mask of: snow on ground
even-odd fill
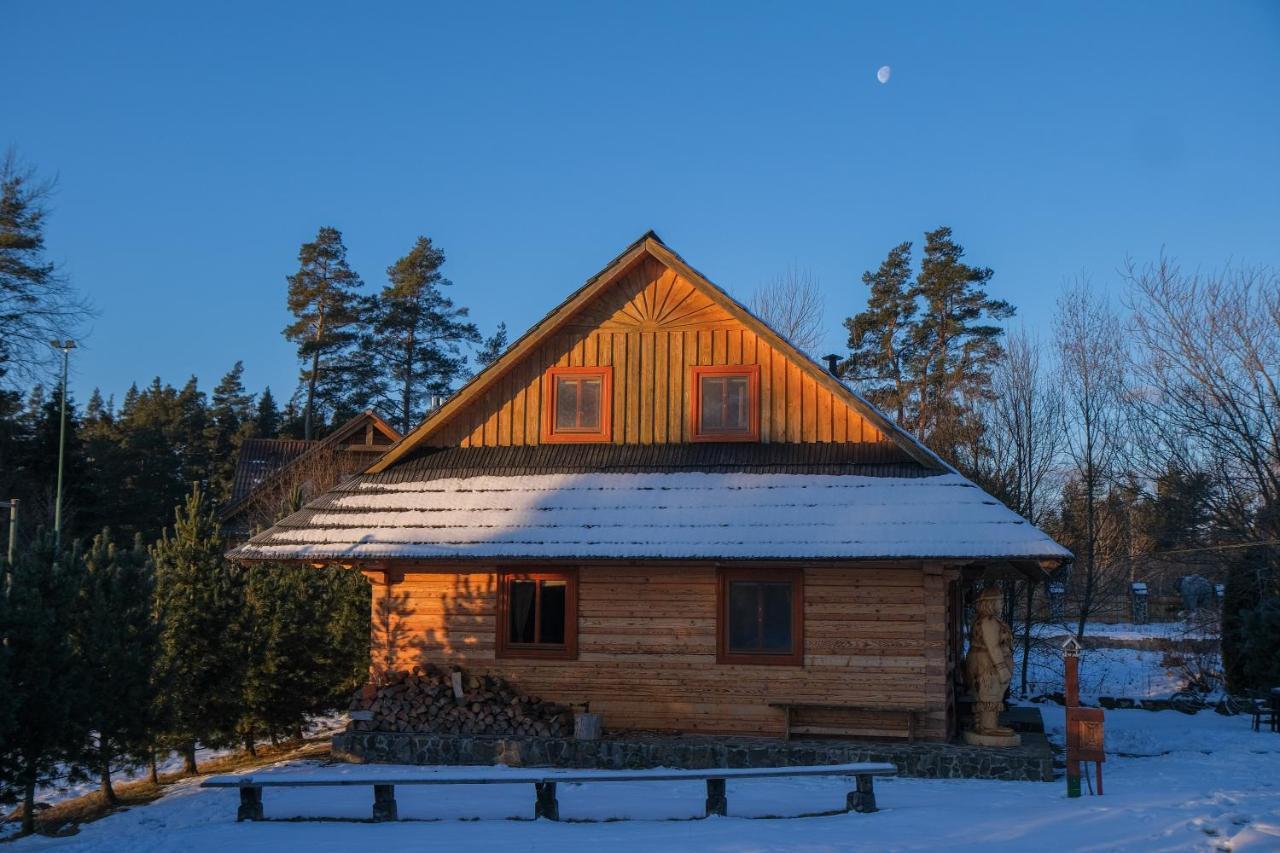
[[[99,790],[100,783],[97,777],[73,781],[65,777],[53,784],[36,789],[36,801],[42,803],[53,804]],[[344,729],[348,721],[346,713],[315,718],[308,727],[308,737],[335,733]],[[146,766],[113,771],[112,776],[114,783],[122,783],[146,778],[150,770]],[[183,766],[182,756],[176,753],[170,753],[156,763],[160,776],[180,771]],[[198,748],[196,754],[198,764],[239,751],[240,747],[230,748]]]
[[[1184,679],[1178,672],[1162,665],[1164,652],[1119,648],[1092,648],[1082,654],[1079,670],[1079,684],[1081,699],[1092,704],[1101,696],[1136,698],[1166,698],[1183,687]],[[1028,676],[1029,695],[1059,692],[1063,690],[1063,665],[1061,653],[1054,649],[1032,648]],[[1015,674],[1021,671],[1021,649],[1015,651]]]
[[[1104,766],[1106,797],[1067,800],[1064,783],[1029,783],[964,780],[881,779],[875,783],[881,812],[871,815],[848,814],[781,820],[744,820],[755,815],[790,815],[839,808],[851,783],[837,777],[728,782],[729,818],[677,820],[701,814],[706,789],[698,782],[616,783],[560,786],[562,823],[503,819],[532,817],[533,792],[530,784],[397,788],[401,817],[416,819],[394,824],[314,822],[235,823],[236,791],[199,789],[193,781],[179,783],[163,800],[84,826],[74,838],[28,838],[15,843],[15,851],[54,849],[92,853],[235,850],[239,853],[304,849],[311,853],[367,849],[518,850],[699,851],[966,850],[1280,850],[1280,735],[1250,732],[1249,719],[1202,712],[1192,718],[1175,712],[1114,711],[1107,714],[1108,748],[1117,752]],[[267,790],[263,799],[268,817],[368,817],[372,790],[362,788]],[[1050,736],[1062,742],[1063,709],[1043,707]],[[315,763],[295,762],[272,769],[273,773],[306,773]],[[415,773],[422,768],[366,768],[378,773]],[[622,822],[572,823],[577,820],[607,821],[612,818],[633,818]]]

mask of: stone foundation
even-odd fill
[[[893,762],[902,776],[924,778],[973,778],[1018,781],[1053,781],[1054,752],[1043,734],[1023,734],[1021,747],[994,749],[962,744],[794,740],[789,743],[774,739],[696,736],[617,735],[593,741],[553,738],[449,735],[426,733],[343,732],[332,737],[332,753],[336,759],[357,762],[433,765],[494,765],[610,769],[639,769],[659,767],[702,769],[718,767],[743,768],[871,762]]]

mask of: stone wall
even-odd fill
[[[333,737],[332,751],[335,758],[356,762],[432,765],[494,765],[605,769],[753,767],[817,765],[875,761],[894,763],[902,776],[926,778],[974,778],[1016,781],[1052,781],[1054,777],[1054,752],[1042,734],[1023,733],[1023,746],[1010,749],[995,749],[956,744],[794,740],[789,743],[773,739],[699,736],[660,737],[656,736],[609,737],[594,741],[553,738],[449,735],[418,733],[344,732]]]

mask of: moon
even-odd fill
[[[876,73],[877,80],[882,84],[889,82],[891,75],[891,67],[887,65],[880,67]]]

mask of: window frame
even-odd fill
[[[543,396],[542,443],[589,443],[608,442],[612,440],[612,366],[605,365],[589,367],[550,367],[545,374]],[[585,378],[598,377],[601,382],[600,417],[600,429],[593,431],[574,431],[568,432],[556,430],[556,408],[559,379],[566,377]]]
[[[800,568],[739,568],[719,567],[717,574],[717,616],[716,631],[718,664],[793,666],[803,666],[805,642],[804,631],[804,570]],[[791,586],[791,649],[787,652],[738,652],[730,650],[730,583],[735,582],[788,582]]]
[[[760,365],[745,365],[712,365],[694,366],[690,367],[691,411],[690,440],[695,442],[722,441],[757,442],[760,437]],[[702,408],[702,380],[704,376],[736,376],[748,378],[748,429],[744,432],[701,432]]]
[[[578,655],[578,631],[577,618],[578,572],[576,568],[559,569],[517,570],[499,570],[497,574],[497,592],[495,644],[495,657],[553,660],[576,660]],[[514,643],[509,640],[509,587],[511,581],[529,581],[549,580],[565,581],[565,640],[563,645],[538,643]]]

